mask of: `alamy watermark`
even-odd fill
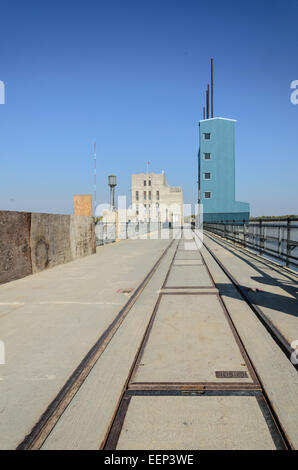
[[[291,103],[295,105],[298,104],[298,80],[293,80],[295,81],[292,81],[290,86],[292,90],[293,88],[294,90],[291,94],[290,101],[291,99]]]
[[[4,82],[0,80],[0,104],[5,104],[5,86]]]

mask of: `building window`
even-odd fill
[[[144,191],[144,200],[146,200],[146,191]]]
[[[149,180],[148,183],[149,186],[151,186],[151,180]]]
[[[139,206],[137,203],[136,208],[136,215],[139,215]]]
[[[211,178],[211,172],[204,172],[204,179],[206,180],[210,180]]]
[[[139,191],[136,191],[136,199],[138,202],[139,198]]]
[[[149,191],[148,194],[148,199],[151,200],[151,191]]]
[[[207,191],[209,192],[204,192],[204,198],[206,199],[210,199],[211,197],[211,192]]]
[[[144,180],[144,186],[146,186],[146,180]]]
[[[211,136],[211,134],[209,133],[205,133],[203,134],[204,136],[204,140],[210,140]]]
[[[156,199],[159,200],[159,191],[156,191]]]
[[[210,160],[211,158],[211,153],[204,153],[204,159],[206,160]]]

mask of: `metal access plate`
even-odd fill
[[[253,384],[251,372],[241,352],[240,347],[236,341],[218,296],[210,294],[199,295],[193,294],[180,295],[163,294],[160,300],[150,334],[143,346],[142,353],[139,357],[135,374],[132,378],[130,387],[138,383],[178,383],[229,384],[233,382],[243,384]],[[235,380],[216,376],[216,371],[243,371],[248,375]]]
[[[276,446],[270,433],[269,428],[255,396],[140,396],[132,396],[129,404],[117,445],[117,450],[139,449],[158,450],[162,449],[210,450],[275,450]]]
[[[166,287],[203,287],[212,287],[213,285],[212,281],[205,266],[203,265],[177,266],[173,265],[166,283]]]

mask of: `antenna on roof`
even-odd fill
[[[209,119],[209,84],[208,84],[206,92],[206,107],[207,115],[207,119]]]
[[[214,89],[213,84],[213,58],[211,58],[211,118],[215,117],[214,116],[214,111],[213,94],[213,90],[214,92],[213,87]]]
[[[205,107],[203,107],[203,118],[205,121],[206,118]]]

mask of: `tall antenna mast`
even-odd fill
[[[209,119],[209,84],[208,84],[206,92],[206,107],[207,119]]]
[[[213,58],[211,58],[211,118],[215,117],[214,116],[213,97]]]
[[[203,118],[205,121],[206,118],[205,107],[203,107]]]
[[[94,213],[95,215],[96,205],[96,200],[97,202],[96,195],[96,142],[94,142]]]

